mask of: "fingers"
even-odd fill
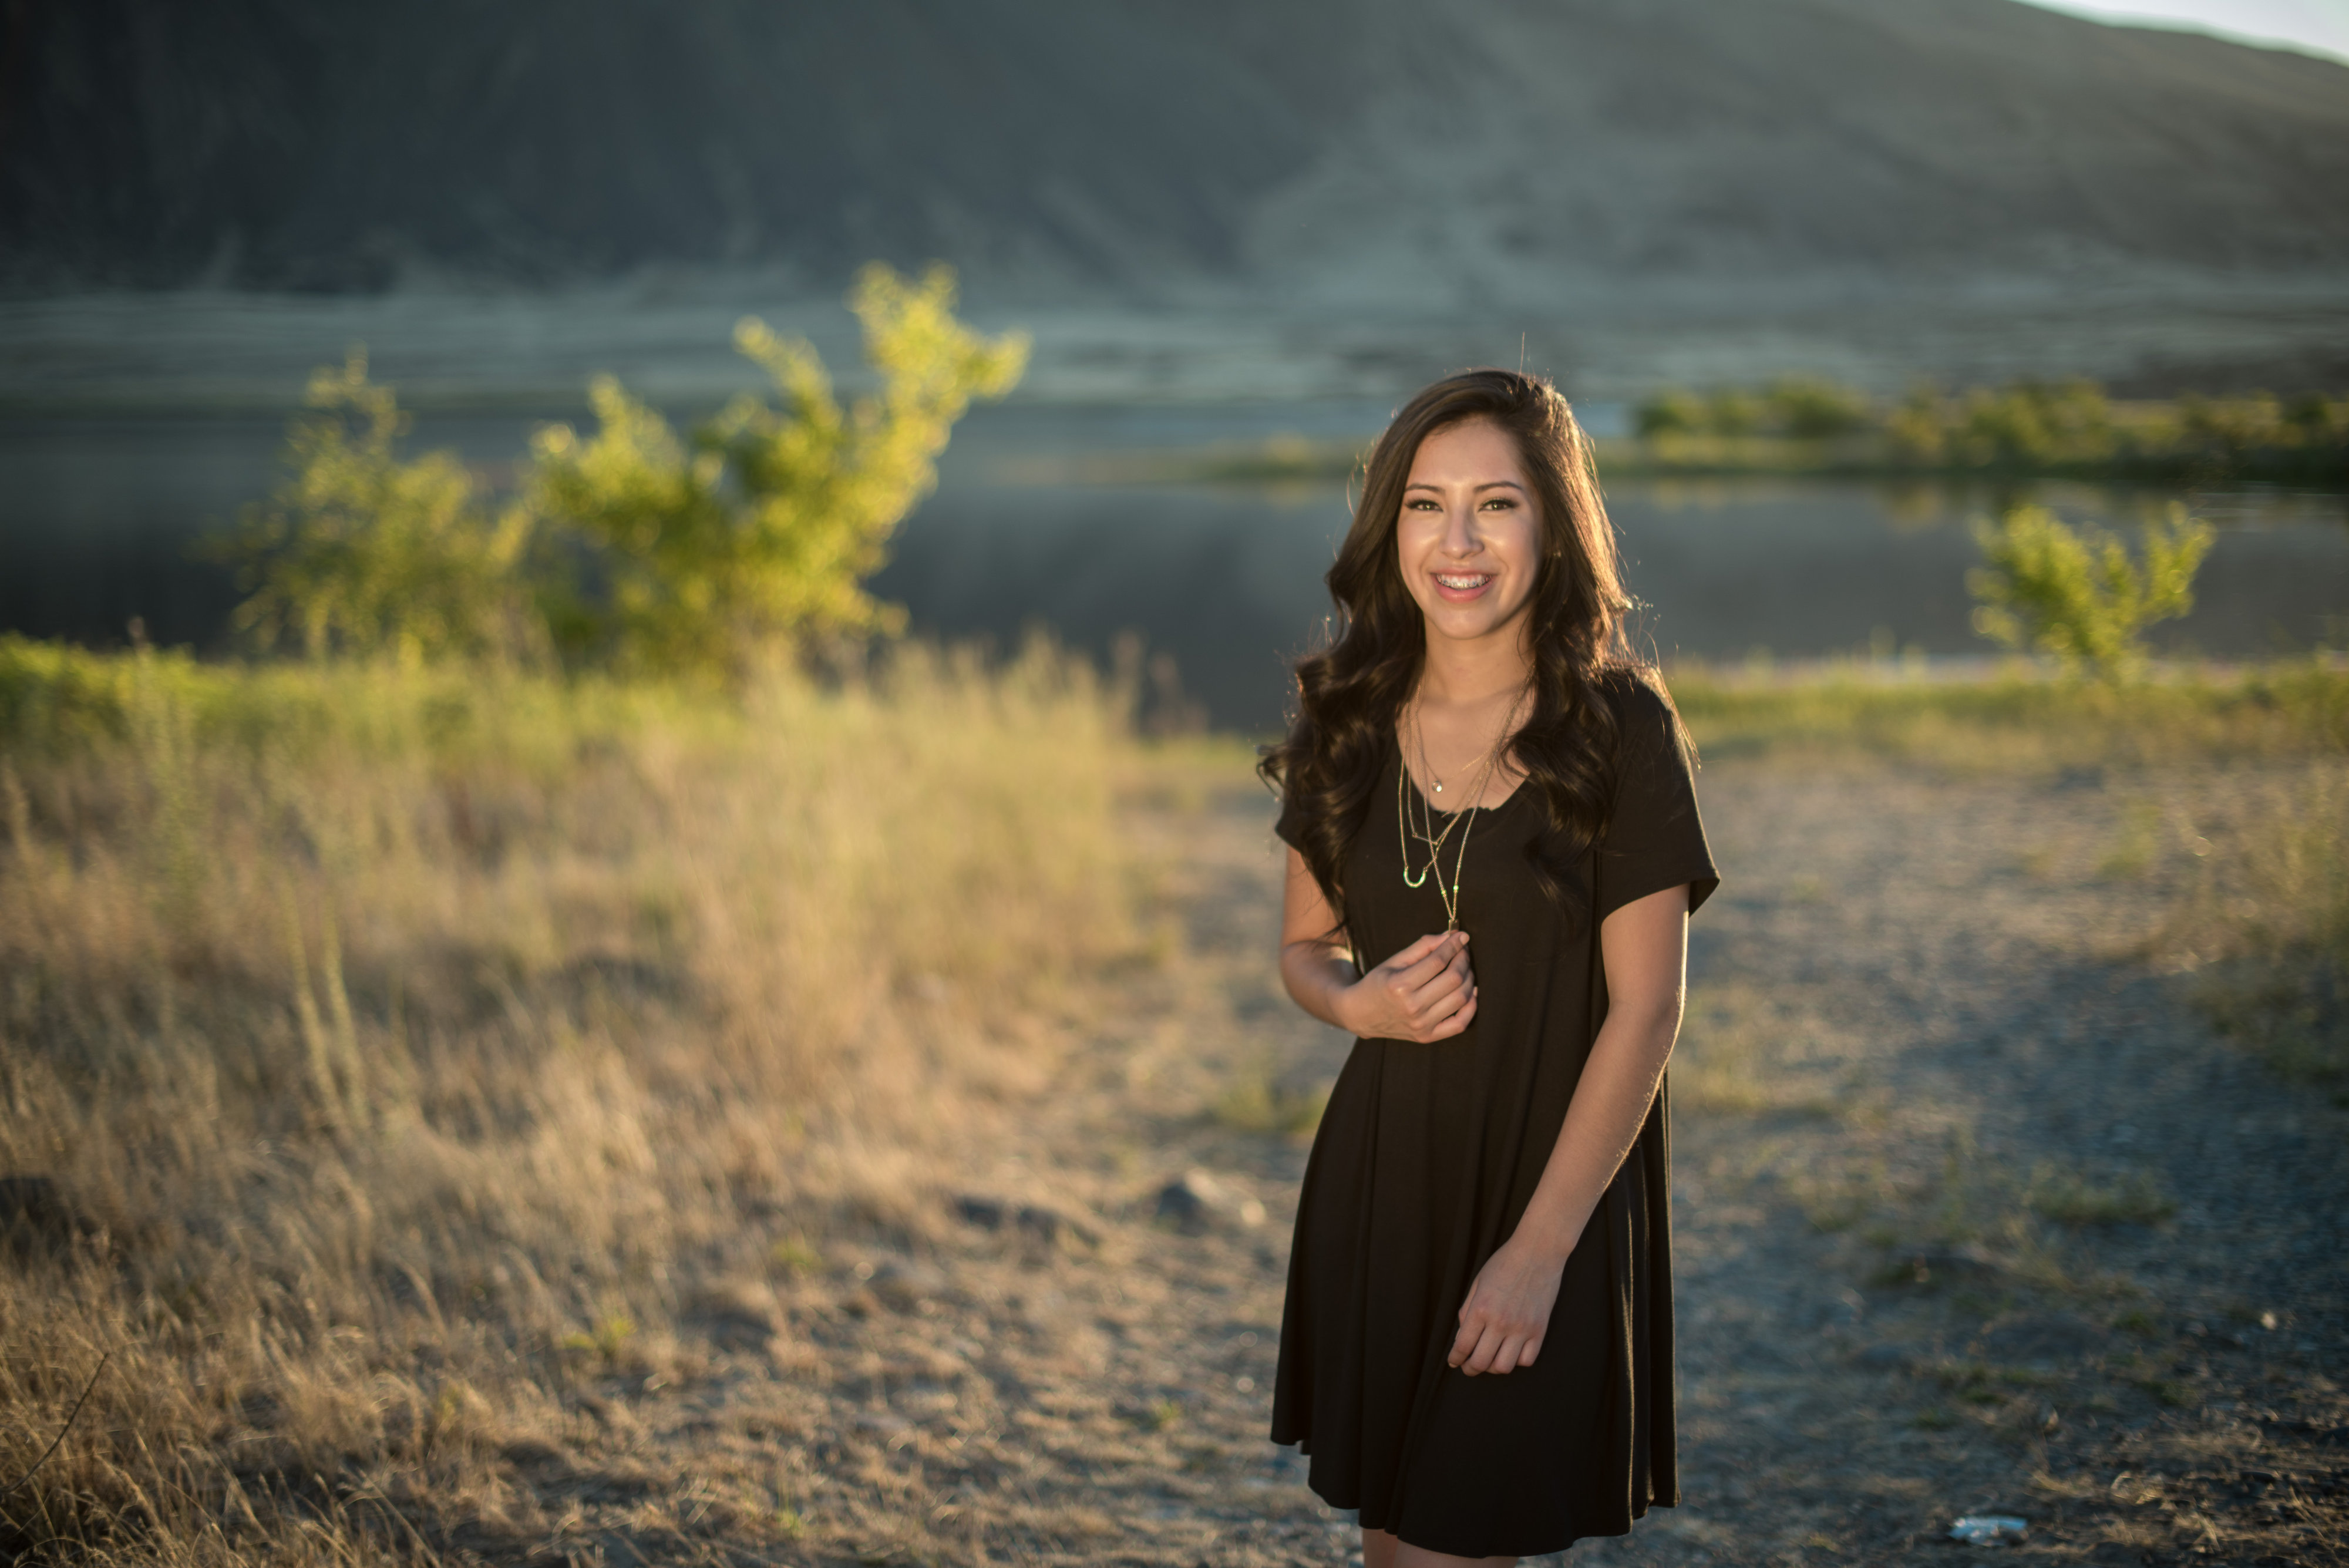
[[[1396,1035],[1423,1043],[1457,1033],[1465,1028],[1469,1020],[1459,1016],[1475,995],[1474,976],[1466,957],[1467,934],[1455,930],[1420,938],[1381,966],[1378,984],[1401,1027]]]
[[[1456,1339],[1451,1363],[1465,1375],[1473,1376],[1485,1374],[1505,1375],[1521,1366],[1531,1366],[1532,1356],[1528,1337],[1521,1333],[1506,1333],[1499,1325],[1485,1321],[1472,1325],[1477,1330],[1476,1346],[1464,1358],[1459,1355],[1458,1344],[1469,1332],[1466,1327]]]
[[[1465,932],[1452,931],[1422,938],[1397,954],[1387,965],[1393,981],[1407,991],[1416,991],[1439,976],[1465,949],[1467,939]]]
[[[1386,967],[1399,971],[1418,963],[1457,937],[1464,938],[1464,933],[1452,932],[1431,933],[1414,940],[1388,960]]]
[[[1420,1038],[1430,1041],[1454,1036],[1463,1032],[1473,1018],[1477,992],[1464,947],[1424,986],[1414,1000],[1420,1019],[1427,1031]]]
[[[1498,1327],[1488,1324],[1482,1326],[1475,1349],[1466,1356],[1451,1363],[1466,1376],[1502,1375],[1532,1366],[1540,1341],[1516,1334],[1504,1334]]]
[[[1487,1341],[1491,1332],[1489,1324],[1480,1310],[1466,1316],[1447,1356],[1448,1365],[1475,1376],[1483,1369],[1475,1362],[1479,1354],[1485,1354],[1489,1361]],[[1498,1348],[1495,1342],[1490,1348]]]
[[[1542,1325],[1508,1306],[1504,1299],[1495,1296],[1481,1275],[1457,1313],[1460,1326],[1447,1355],[1447,1364],[1469,1376],[1503,1374],[1533,1365],[1543,1340]]]
[[[1464,1033],[1475,1018],[1477,1003],[1476,996],[1472,992],[1459,1008],[1426,1033],[1425,1043],[1455,1037]]]

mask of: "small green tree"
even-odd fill
[[[2136,670],[2145,656],[2143,634],[2154,623],[2185,615],[2192,608],[2192,580],[2214,537],[2210,526],[2174,503],[2164,521],[2145,524],[2138,561],[2116,535],[2093,527],[2072,529],[2042,506],[2022,505],[2009,509],[1998,524],[1978,523],[1975,533],[1986,564],[1968,573],[1968,588],[1978,602],[1971,619],[1978,633],[2017,650],[2035,650],[2107,680]]]
[[[341,369],[322,369],[310,380],[304,411],[289,427],[285,461],[292,472],[267,504],[252,510],[217,552],[242,564],[250,596],[236,610],[233,622],[264,646],[296,644],[314,657],[337,652],[414,661],[445,657],[477,658],[522,652],[532,640],[529,608],[514,576],[529,537],[530,519],[517,507],[494,516],[477,495],[472,477],[452,452],[402,459],[398,445],[410,424],[390,389],[369,382],[364,349],[353,348]]]
[[[548,427],[534,439],[529,504],[548,528],[543,546],[561,566],[546,597],[548,619],[565,652],[641,672],[724,678],[772,642],[895,630],[902,613],[870,597],[862,584],[883,563],[895,527],[936,483],[936,459],[973,398],[999,398],[1016,383],[1027,361],[1024,334],[988,339],[955,318],[952,273],[937,266],[914,283],[878,265],[863,272],[851,296],[880,386],[843,409],[815,351],[748,317],[737,327],[736,346],[770,373],[783,406],[745,394],[685,440],[608,377],[590,389],[598,429],[585,441],[566,424]]]

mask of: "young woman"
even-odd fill
[[[1431,385],[1400,411],[1372,452],[1354,523],[1327,577],[1342,628],[1333,647],[1299,663],[1298,718],[1262,767],[1283,798],[1277,833],[1289,846],[1279,969],[1290,995],[1309,1012],[1360,1037],[1328,1103],[1304,1180],[1288,1284],[1271,1436],[1310,1454],[1309,1484],[1331,1505],[1360,1510],[1366,1568],[1515,1559],[1627,1530],[1651,1505],[1677,1502],[1663,1074],[1682,1006],[1686,919],[1718,883],[1694,801],[1688,746],[1661,684],[1623,651],[1624,590],[1586,438],[1549,382],[1517,373],[1480,369]]]

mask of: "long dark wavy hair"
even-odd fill
[[[1368,458],[1352,525],[1325,578],[1337,608],[1334,642],[1296,663],[1295,714],[1285,742],[1267,749],[1257,771],[1280,794],[1299,832],[1300,853],[1343,926],[1345,856],[1369,812],[1401,710],[1419,681],[1426,654],[1423,616],[1402,579],[1396,534],[1409,473],[1421,443],[1434,431],[1468,421],[1487,419],[1512,436],[1539,504],[1541,549],[1526,627],[1533,659],[1533,709],[1511,745],[1511,758],[1547,803],[1548,832],[1537,831],[1523,849],[1545,894],[1577,913],[1588,899],[1574,865],[1604,826],[1618,719],[1607,689],[1626,682],[1661,686],[1630,654],[1622,631],[1630,602],[1621,584],[1618,548],[1597,482],[1591,446],[1564,398],[1547,378],[1490,368],[1455,374],[1425,388],[1398,411]]]

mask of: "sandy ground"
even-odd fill
[[[1618,1540],[1577,1547],[1575,1562],[1658,1564],[1947,1562],[1970,1551],[1942,1538],[1961,1513],[2025,1517],[2024,1558],[2101,1563],[2349,1563],[2349,1272],[2339,1230],[2349,1185],[2349,1114],[2213,1038],[2168,977],[2138,956],[2164,903],[2135,843],[2240,797],[2246,778],[2198,774],[1955,783],[1889,769],[1826,774],[1734,762],[1708,768],[1702,786],[1726,884],[1693,926],[1692,1011],[1675,1075],[1674,1186],[1684,1501]],[[583,1392],[575,1446],[514,1452],[512,1529],[454,1543],[499,1561],[1344,1563],[1354,1532],[1304,1488],[1300,1461],[1264,1441],[1288,1236],[1304,1148],[1227,1107],[1254,1068],[1297,1087],[1332,1076],[1346,1046],[1278,1000],[1271,970],[1276,864],[1262,796],[1220,785],[1148,814],[1191,956],[1132,980],[1131,1008],[1091,1043],[1014,1140],[974,1154],[932,1224],[841,1247],[783,1292],[781,1319],[717,1303],[693,1324],[688,1376],[605,1379]],[[1194,1168],[1212,1174],[1195,1213],[1164,1212],[1164,1187]]]

